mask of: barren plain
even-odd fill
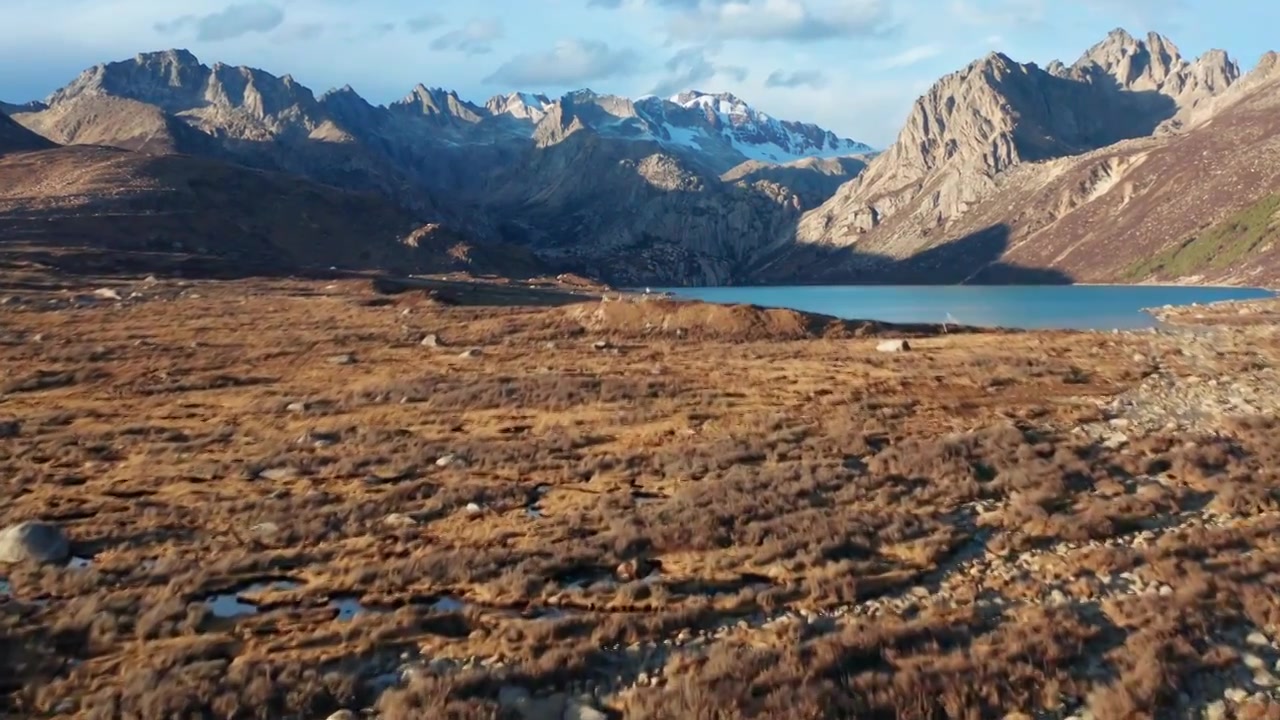
[[[833,718],[1280,718],[1280,422],[1280,341],[1271,311],[1240,308],[1150,333],[976,332],[836,322],[795,313],[559,293],[500,305],[454,304],[420,290],[381,295],[367,279],[206,281],[84,278],[72,282],[10,268],[0,293],[0,527],[35,519],[58,525],[71,542],[66,564],[0,564],[0,705],[10,717],[157,718]],[[877,352],[884,337],[906,337],[909,351]]]

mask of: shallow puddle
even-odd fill
[[[233,594],[222,594],[213,597],[208,602],[209,609],[215,617],[224,618],[233,618],[253,614],[258,611],[257,606],[243,602]]]
[[[337,620],[342,621],[350,621],[358,615],[366,614],[372,611],[363,605],[357,597],[348,596],[333,599],[329,602],[329,606],[338,610]]]
[[[224,618],[234,618],[254,614],[259,611],[258,605],[245,597],[255,595],[265,592],[283,592],[293,590],[301,587],[301,583],[289,580],[272,580],[254,583],[243,587],[239,590],[212,595],[206,601],[210,611],[215,617]]]
[[[461,612],[465,610],[467,606],[465,602],[458,598],[450,596],[444,596],[432,603],[431,609],[440,612]]]
[[[284,580],[258,582],[244,586],[238,590],[211,595],[205,601],[211,613],[218,618],[236,618],[255,614],[263,610],[253,597],[266,592],[285,592],[301,587],[300,582]],[[498,610],[473,605],[458,597],[445,595],[423,604],[432,611],[444,613],[460,613],[473,606],[483,612],[497,612],[505,614],[516,614],[528,619],[555,619],[567,616],[569,611],[553,608],[532,608],[521,611]],[[343,595],[333,597],[326,603],[327,607],[337,610],[336,621],[348,622],[361,615],[379,615],[392,612],[391,608],[367,605],[356,595]]]

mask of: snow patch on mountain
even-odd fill
[[[709,94],[698,91],[686,91],[668,98],[669,102],[684,108],[703,112],[711,126],[719,130],[726,141],[738,152],[748,159],[776,163],[785,163],[809,157],[832,158],[874,152],[873,148],[863,143],[840,137],[813,124],[779,120],[754,108],[730,93]]]

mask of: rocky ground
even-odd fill
[[[1260,312],[1147,332],[950,333],[628,298],[488,306],[451,303],[436,288],[379,295],[364,281],[187,282],[157,279],[74,286],[23,278],[0,302],[0,529],[0,584],[0,704],[12,717],[595,718],[1280,717],[1280,571],[1275,376],[1280,350],[1271,315]]]

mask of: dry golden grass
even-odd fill
[[[382,301],[361,282],[139,283],[141,299],[46,310],[52,292],[32,283],[23,303],[0,306],[0,420],[17,422],[0,444],[0,525],[36,517],[62,524],[89,568],[1,567],[13,597],[0,600],[0,697],[14,716],[318,718],[340,708],[378,707],[384,717],[497,717],[503,687],[522,686],[541,694],[592,689],[626,718],[990,717],[1015,710],[1047,717],[1087,703],[1097,717],[1165,717],[1237,661],[1233,632],[1279,630],[1275,421],[1263,418],[1224,425],[1222,438],[1157,434],[1108,451],[1071,431],[1100,417],[1094,402],[1137,384],[1146,370],[1134,350],[1170,340],[1074,333],[958,334],[917,337],[909,354],[875,353],[875,338],[767,339],[755,319],[693,339],[647,329],[630,306],[620,324],[601,324],[594,308],[438,306],[410,292]],[[211,612],[210,596],[241,589],[259,612],[227,619]],[[378,682],[404,655],[436,668],[384,692]],[[1107,588],[1124,572],[1172,593],[1131,594]],[[369,612],[348,618],[342,600],[358,600]],[[1049,590],[1062,590],[1071,602],[1047,604]],[[422,347],[423,335],[437,334],[444,347]]]

